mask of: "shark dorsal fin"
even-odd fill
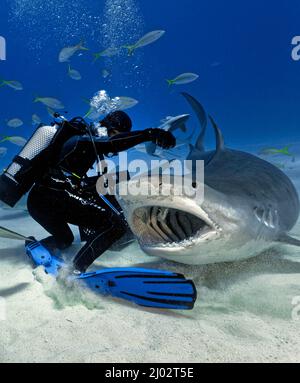
[[[215,131],[216,139],[216,152],[215,154],[216,156],[225,149],[224,139],[221,131],[214,120],[210,115],[209,118]]]
[[[183,92],[182,94],[184,98],[188,101],[192,108],[195,112],[200,123],[201,129],[201,131],[197,139],[195,146],[196,149],[202,152],[205,151],[204,145],[204,141],[206,132],[207,124],[207,115],[204,108],[203,107],[196,99],[187,93]]]

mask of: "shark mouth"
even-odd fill
[[[194,245],[198,242],[202,242],[209,239],[216,234],[217,226],[207,217],[205,213],[196,215],[191,214],[177,209],[157,206],[148,206],[139,208],[134,211],[132,222],[133,226],[133,230],[137,236],[142,247],[185,247]]]

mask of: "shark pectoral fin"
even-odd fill
[[[292,237],[287,234],[282,234],[277,240],[277,242],[283,243],[289,245],[295,246],[299,246],[300,248],[300,240],[297,239]]]

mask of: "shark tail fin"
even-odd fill
[[[174,83],[174,81],[172,80],[166,79],[167,82],[170,88]]]
[[[297,239],[292,237],[287,234],[282,234],[278,239],[277,241],[281,243],[289,245],[296,246],[300,247],[300,240]]]

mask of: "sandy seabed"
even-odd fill
[[[40,269],[33,270],[24,252],[23,243],[1,239],[0,244],[0,319],[6,319],[0,321],[0,362],[289,362],[300,362],[300,310],[292,302],[300,293],[300,248],[278,245],[253,259],[236,263],[194,267],[174,264],[145,256],[135,243],[121,253],[107,251],[98,263],[98,267],[141,266],[174,270],[194,279],[198,290],[198,300],[194,310],[189,312],[161,311],[142,308],[119,301],[94,295],[78,289],[70,290],[58,285]],[[0,225],[22,233],[40,238],[47,235],[22,209],[0,209]],[[290,158],[283,158],[285,169],[300,191],[300,161],[292,162]],[[80,246],[78,242],[65,255],[71,259]],[[293,235],[300,237],[300,221],[293,231]]]

